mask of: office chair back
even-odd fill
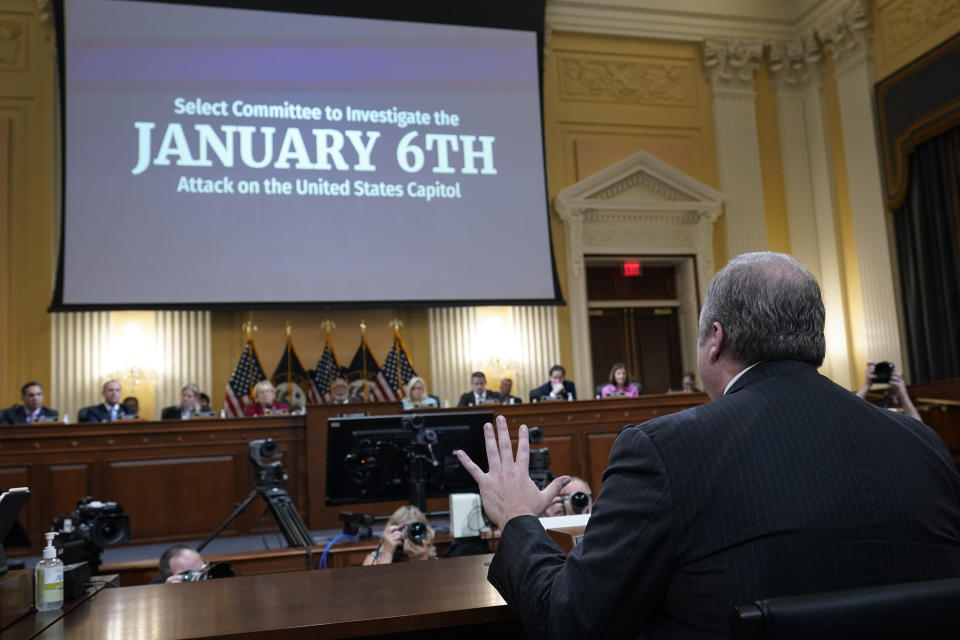
[[[821,640],[888,637],[907,638],[960,638],[960,578],[931,581],[905,583],[813,594],[770,598],[735,607],[731,613],[730,640]]]

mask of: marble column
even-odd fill
[[[838,234],[837,212],[832,189],[831,160],[822,87],[822,70],[819,64],[822,54],[819,43],[811,32],[807,38],[769,44],[768,64],[775,84],[780,141],[791,253],[815,275],[820,283],[826,310],[826,356],[821,371],[840,385],[850,387],[855,383],[847,334],[844,300],[844,279]]]
[[[760,41],[708,40],[703,45],[704,61],[711,83],[720,188],[725,197],[726,235],[726,246],[728,258],[750,251],[764,250],[768,247],[767,230],[756,112],[756,93],[754,89],[754,73],[763,53]]]
[[[888,229],[889,217],[885,208],[875,121],[870,37],[868,31],[868,9],[858,0],[846,4],[817,31],[834,60],[840,108],[853,228],[863,306],[865,344],[868,358],[872,360],[889,360],[904,370],[906,363],[901,343],[892,238]]]

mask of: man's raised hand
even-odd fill
[[[522,515],[540,515],[570,480],[570,476],[562,476],[555,479],[541,491],[529,477],[529,439],[526,424],[519,427],[517,453],[515,461],[505,417],[496,416],[496,435],[492,424],[488,423],[483,427],[489,471],[485,474],[462,449],[456,453],[459,461],[477,483],[485,512],[492,522],[502,529],[511,518]]]

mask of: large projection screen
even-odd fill
[[[111,308],[225,308],[544,303],[560,302],[551,245],[544,170],[537,34],[533,31],[126,0],[65,0],[63,7],[64,188],[61,260],[52,309]]]

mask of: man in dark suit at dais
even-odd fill
[[[725,638],[732,606],[768,597],[960,576],[960,476],[940,436],[916,420],[870,405],[817,372],[825,353],[823,305],[817,280],[793,258],[782,254],[754,253],[733,258],[712,280],[699,319],[698,373],[711,402],[624,429],[616,440],[582,542],[565,558],[535,518],[568,481],[560,477],[540,492],[527,476],[529,445],[526,427],[521,426],[515,462],[505,421],[498,417],[496,440],[491,426],[486,432],[489,473],[485,473],[461,452],[460,460],[478,482],[485,512],[503,533],[487,577],[522,619],[529,635],[539,638]]]

